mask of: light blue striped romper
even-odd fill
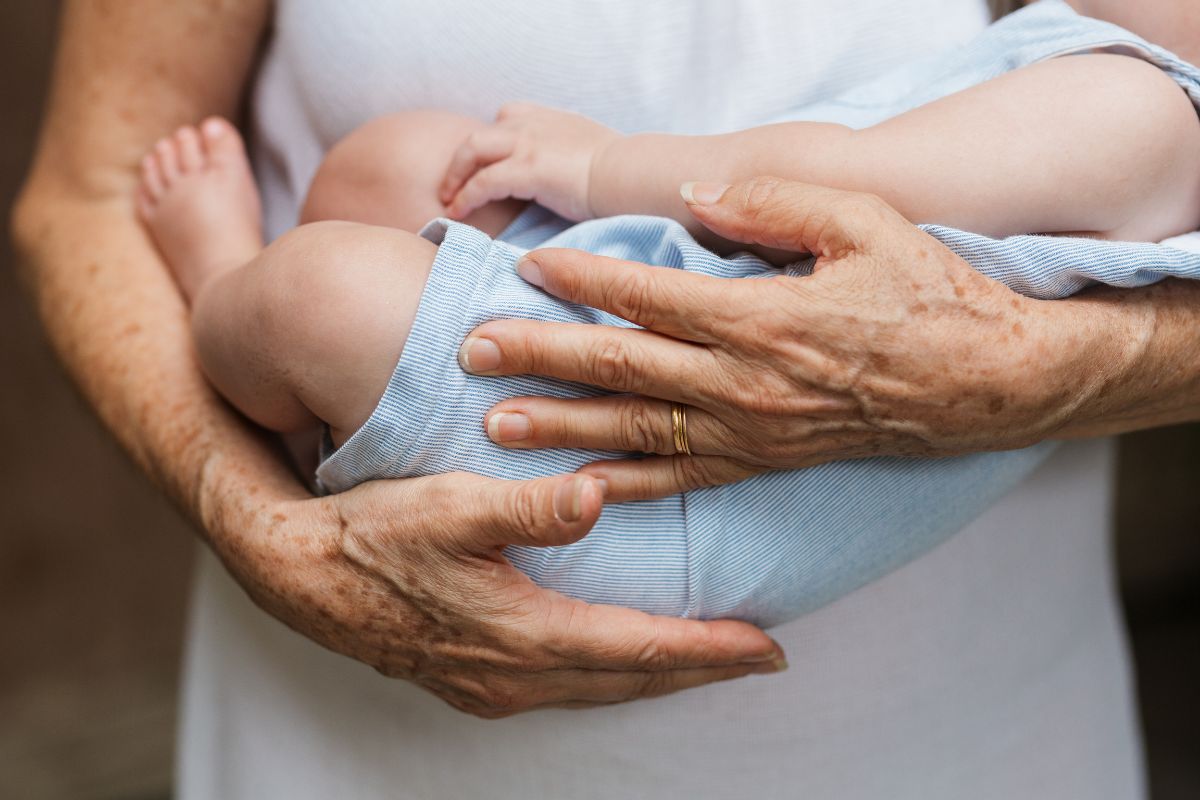
[[[507,556],[537,583],[589,601],[625,605],[654,613],[702,618],[735,617],[770,626],[808,612],[905,563],[952,535],[1027,476],[1054,447],[1045,443],[1025,450],[941,459],[876,459],[839,462],[804,470],[774,472],[739,483],[653,501],[608,506],[592,533],[580,542],[558,548],[508,548]],[[432,222],[423,234],[440,245],[410,337],[381,402],[366,424],[319,466],[318,481],[327,491],[342,491],[368,479],[427,475],[459,469],[512,480],[568,472],[612,453],[562,450],[509,451],[492,444],[483,433],[482,416],[497,401],[520,394],[576,397],[598,394],[594,389],[535,377],[479,378],[463,374],[455,360],[459,345],[472,328],[496,317],[630,325],[606,313],[559,301],[524,283],[513,270],[520,253],[537,246],[571,247],[610,256],[730,278],[751,278],[775,271],[752,255],[721,259],[696,244],[675,221],[628,215],[571,225],[536,206],[525,213],[496,241],[468,226],[443,220]],[[862,127],[1018,67],[1051,57],[1101,49],[1125,53],[1158,64],[1200,104],[1200,71],[1119,28],[1078,16],[1058,0],[1049,0],[1008,17],[965,46],[829,102],[782,118],[826,120]],[[1200,278],[1200,255],[1162,246],[1031,236],[995,240],[931,225],[927,230],[985,274],[1035,298],[1061,298],[1095,282],[1135,288],[1171,276]]]

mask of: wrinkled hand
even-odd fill
[[[451,218],[462,219],[488,202],[511,198],[534,201],[571,220],[580,221],[592,218],[589,190],[592,165],[600,151],[619,136],[616,132],[581,115],[547,108],[528,103],[510,103],[501,108],[494,123],[471,134],[455,152],[439,190],[440,199]]]
[[[818,256],[813,276],[729,280],[617,261],[570,250],[533,251],[517,266],[521,276],[559,298],[611,311],[647,330],[516,320],[487,322],[472,333],[459,355],[465,370],[484,375],[533,373],[590,384],[626,394],[590,399],[515,398],[494,406],[485,419],[490,438],[507,447],[577,447],[647,452],[660,457],[590,464],[584,471],[607,482],[610,501],[643,498],[741,479],[768,468],[796,468],[833,460],[879,455],[937,456],[1023,446],[1044,438],[1069,418],[1073,406],[1097,391],[1104,371],[1066,341],[1089,322],[1063,316],[1076,311],[1068,304],[1030,300],[983,276],[877,198],[762,177],[732,187],[684,185],[693,214],[709,229],[729,239]],[[674,455],[670,403],[686,403],[691,457]]]
[[[460,473],[426,478],[369,482],[331,498],[284,500],[264,507],[251,531],[220,555],[256,603],[317,643],[368,664],[384,675],[413,681],[460,710],[490,719],[542,707],[577,707],[625,701],[782,668],[783,654],[771,639],[752,625],[732,621],[704,622],[655,617],[624,608],[589,605],[537,587],[501,556],[505,545],[552,546],[581,539],[600,515],[602,496],[596,480],[571,474],[526,482],[499,481]]]

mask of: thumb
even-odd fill
[[[471,550],[494,549],[510,545],[541,547],[565,545],[579,540],[589,532],[599,517],[604,499],[603,484],[592,476],[569,474],[525,481],[487,480],[475,484],[471,490],[460,497],[457,504],[469,516],[459,527],[461,544]]]
[[[730,240],[797,252],[807,252],[822,258],[838,258],[850,251],[862,250],[883,227],[899,223],[911,227],[898,213],[876,196],[767,177],[758,177],[730,186],[693,182],[682,184],[680,191],[692,214],[710,230]]]

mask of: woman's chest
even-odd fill
[[[665,0],[608,0],[604,2],[457,0],[278,0],[274,35],[265,70],[285,73],[313,133],[326,146],[368,118],[406,108],[439,107],[489,119],[504,101],[523,99],[579,111],[622,130],[714,131],[746,126],[872,78],[892,66],[974,35],[984,21],[983,0]]]

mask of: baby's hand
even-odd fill
[[[547,108],[528,103],[511,103],[501,108],[494,123],[471,134],[455,152],[438,194],[450,217],[460,219],[489,202],[510,198],[532,200],[573,221],[581,221],[593,217],[589,195],[590,174],[596,154],[619,136],[615,131],[577,114]]]

